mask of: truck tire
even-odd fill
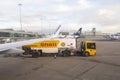
[[[68,49],[66,52],[67,57],[68,56],[70,56],[70,52],[71,53]]]
[[[39,53],[35,51],[31,53],[32,57],[35,58],[39,57]]]
[[[62,55],[63,57],[70,56],[70,51],[68,50],[64,50],[63,52],[62,50]]]
[[[63,57],[67,56],[65,54],[65,51],[62,51],[61,56]]]
[[[42,57],[42,50],[39,50],[38,52],[40,57],[41,55]]]
[[[95,52],[94,57],[96,54]]]
[[[84,54],[85,57],[88,57],[89,55],[88,51],[87,53],[86,51]]]
[[[31,48],[29,47],[22,47],[22,48],[24,51],[23,55],[27,55],[31,53]]]

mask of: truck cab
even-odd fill
[[[93,41],[82,41],[81,44],[81,52],[83,56],[92,56],[96,55],[96,43]]]

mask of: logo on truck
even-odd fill
[[[60,41],[58,40],[45,40],[43,41],[38,42],[31,44],[25,45],[23,46],[28,46],[32,48],[57,48],[58,45]]]
[[[38,47],[43,48],[56,48],[57,47],[59,42],[61,41],[58,40],[47,40],[40,42],[40,46]]]
[[[64,41],[63,43],[62,41],[61,46],[64,47],[65,45]]]

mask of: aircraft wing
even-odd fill
[[[0,44],[0,52],[4,51],[18,47],[19,47],[23,45],[32,43],[40,41],[47,39],[48,38],[42,38],[38,39],[34,39],[22,41],[18,42],[14,42],[10,43]]]
[[[62,26],[59,26],[55,32],[54,34],[49,37],[45,38],[34,39],[22,41],[9,43],[1,44],[0,45],[0,52],[4,51],[18,47],[21,47],[23,45],[29,44],[41,41],[46,40],[52,39],[56,37],[58,37],[58,32],[59,34],[60,28]]]

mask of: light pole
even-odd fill
[[[44,24],[45,16],[41,16],[40,21],[41,19],[41,31],[40,29],[41,35],[43,33],[42,30],[44,26]]]
[[[20,3],[18,4],[19,8],[19,16],[20,22],[21,32],[22,30],[22,21],[21,12],[21,8],[22,4]]]

